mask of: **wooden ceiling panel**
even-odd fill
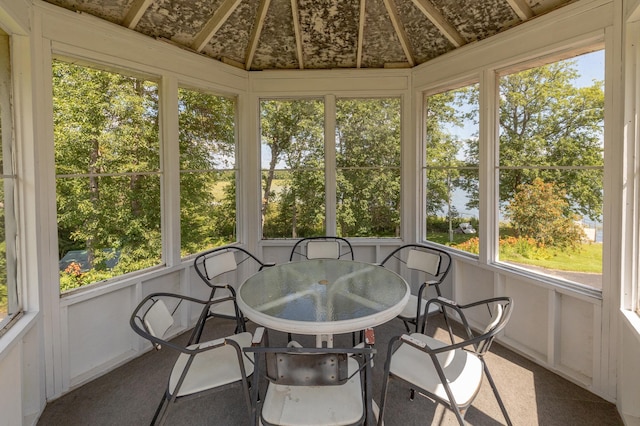
[[[387,13],[383,0],[367,0],[364,29],[362,68],[383,68],[385,63],[399,63],[408,62],[392,23]]]
[[[235,11],[221,27],[203,49],[201,53],[219,60],[223,58],[231,59],[239,63],[245,64],[246,58],[246,49],[249,43],[251,33],[255,22],[260,1],[258,0],[242,1]]]
[[[277,69],[294,69],[299,68],[299,64],[297,56],[295,33],[291,17],[292,13],[290,0],[271,0],[270,6],[265,18],[263,28],[259,38],[251,70]]]
[[[251,70],[291,69],[374,68],[416,66],[473,41],[484,39],[570,3],[575,0],[44,0],[49,3],[73,11],[89,14],[151,37],[167,40],[173,44],[220,61]]]
[[[303,59],[305,68],[315,69],[320,68],[354,68],[356,64],[359,18],[360,11],[359,6],[359,1],[323,0],[298,0],[299,19],[301,31]]]

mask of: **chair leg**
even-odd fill
[[[455,414],[457,419],[460,426],[465,426],[464,421],[464,413],[454,404],[452,404],[450,408],[454,413]]]
[[[383,419],[384,415],[384,411],[387,393],[388,384],[389,380],[389,376],[385,370],[385,374],[382,391],[378,415],[378,423],[377,421],[378,426],[382,426],[384,423]]]
[[[391,360],[393,352],[398,340],[398,337],[392,338],[388,345],[387,356],[384,367],[383,383],[378,416],[378,426],[382,426],[384,423],[383,419],[384,415],[385,404],[387,395],[388,385],[390,378],[390,368]]]
[[[501,398],[498,392],[497,388],[493,379],[483,359],[482,361],[485,374],[489,382],[503,415],[506,421],[508,426],[512,426],[512,423]]]
[[[408,334],[409,333],[411,332],[408,321],[403,319],[404,320],[402,320],[405,326],[405,328]]]
[[[169,397],[168,392],[165,391],[159,404],[154,414],[154,416],[151,422],[151,425],[160,425],[164,424],[165,419],[169,404]]]

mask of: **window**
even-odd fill
[[[181,216],[181,256],[185,256],[218,246],[236,241],[236,196],[235,123],[236,103],[233,99],[188,89],[179,89],[180,190]]]
[[[500,220],[499,231],[499,261],[599,289],[602,285],[602,231],[603,175],[604,51],[599,51],[504,75],[499,78],[500,103],[499,108],[499,144],[498,167]]]
[[[424,206],[426,219],[424,236],[427,241],[445,245],[478,255],[479,245],[478,233],[479,225],[479,202],[478,85],[474,84],[463,87],[427,96],[425,104],[426,108],[424,116],[425,146],[425,165],[424,169],[425,189],[425,202]]]
[[[337,227],[339,235],[345,237],[400,237],[400,225],[401,119],[400,98],[382,98],[380,99],[339,99],[336,103],[337,115],[336,119],[337,213]]]
[[[0,190],[0,336],[9,323],[21,310],[21,302],[17,284],[16,261],[16,243],[17,231],[16,227],[14,193],[16,182],[16,177],[13,168],[12,150],[13,140],[13,124],[11,106],[11,78],[9,40],[8,35],[0,31],[0,139],[1,143],[0,154],[1,179]]]
[[[296,100],[264,100],[260,102],[261,132],[262,189],[262,216],[263,238],[295,238],[320,235],[325,234],[324,104],[322,100],[312,99]]]
[[[158,120],[158,87],[156,83],[137,77],[106,71],[56,60],[53,64],[53,93],[57,215],[60,262],[60,286],[62,292],[130,272],[161,264],[161,237],[160,186],[161,180]]]
[[[335,104],[335,145],[325,142],[324,126],[325,120],[325,101],[313,99],[278,100],[262,100],[260,104],[262,148],[263,238],[294,238],[325,235],[328,228],[330,234],[345,237],[398,237],[400,233],[401,103],[399,98],[377,98],[373,99],[336,99]],[[327,217],[336,217],[335,222],[326,223]]]

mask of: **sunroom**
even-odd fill
[[[638,131],[640,2],[619,0],[491,1],[485,7],[503,20],[472,41],[468,22],[446,14],[446,1],[293,2],[221,1],[186,3],[212,19],[190,22],[167,39],[169,1],[78,1],[0,0],[0,74],[3,182],[0,305],[0,424],[36,424],[48,403],[141,356],[151,348],[128,327],[132,310],[146,294],[162,291],[208,297],[192,266],[195,255],[214,246],[237,244],[269,262],[286,262],[296,238],[315,235],[337,235],[350,239],[357,260],[374,263],[403,243],[421,243],[447,249],[454,261],[444,295],[461,303],[501,295],[511,296],[516,307],[500,344],[613,404],[626,424],[640,424],[640,298],[639,135]],[[327,25],[338,16],[356,27],[347,47],[304,35],[304,28]],[[301,19],[291,24],[292,36],[277,36],[281,21],[268,15],[269,8],[283,7]],[[445,41],[429,50],[415,34],[422,25]],[[179,333],[192,326],[196,317],[186,315]],[[277,42],[270,47],[259,43],[267,33]],[[233,34],[245,41],[244,47],[233,46]],[[156,25],[153,37],[142,31]]]

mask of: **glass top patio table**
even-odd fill
[[[328,335],[358,331],[385,323],[398,315],[407,303],[410,293],[409,286],[403,278],[394,272],[379,266],[368,263],[345,260],[319,259],[279,264],[262,270],[249,278],[238,288],[237,301],[240,309],[249,319],[268,328],[284,332],[315,335]]]

